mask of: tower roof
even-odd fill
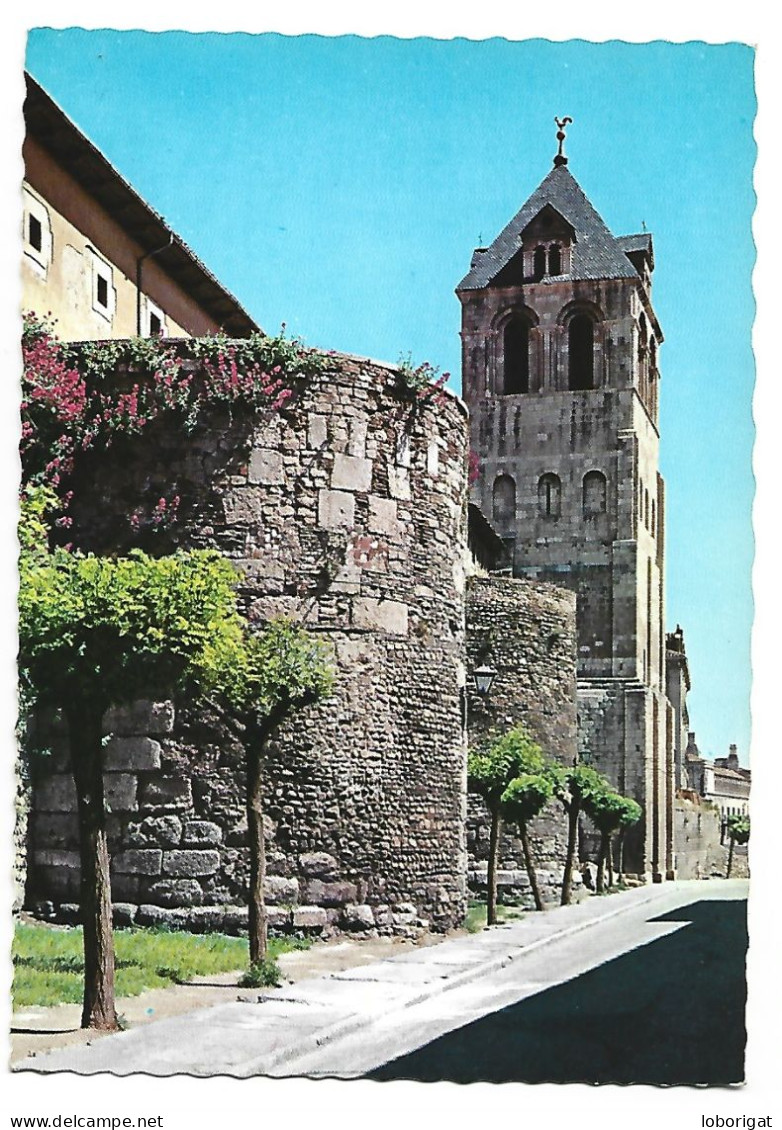
[[[628,241],[643,240],[651,252],[651,235],[617,238],[613,236],[567,167],[562,164],[554,167],[516,215],[488,248],[476,252],[469,272],[460,283],[456,290],[480,289],[487,286],[520,250],[522,232],[546,205],[553,207],[572,227],[575,233],[571,256],[571,268],[568,279],[638,278],[637,271],[625,252],[638,249]]]

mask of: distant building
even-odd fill
[[[689,732],[686,756],[686,764],[690,788],[701,797],[711,802],[719,809],[723,833],[728,817],[748,815],[751,780],[751,771],[739,765],[736,745],[730,745],[728,756],[710,761],[700,756],[695,740],[695,732]]]
[[[23,250],[22,283],[23,309],[56,318],[55,332],[63,341],[151,336],[191,337],[223,330],[231,337],[246,337],[260,328],[158,214],[147,204],[29,74],[26,79],[23,204]]]

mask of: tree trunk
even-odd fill
[[[621,881],[623,872],[623,855],[624,833],[624,829],[620,829],[617,839],[617,881]]]
[[[609,835],[607,840],[606,855],[606,859],[608,871],[608,883],[609,887],[613,887],[614,883],[613,856],[613,852],[611,836]]]
[[[536,909],[537,911],[543,911],[543,905],[537,880],[536,872],[533,863],[529,841],[527,826],[525,821],[519,821],[519,827],[520,837],[523,849],[526,869],[528,875]]]
[[[115,1008],[114,987],[115,964],[108,846],[107,842],[102,763],[102,708],[72,701],[63,708],[68,721],[71,764],[76,788],[79,829],[80,873],[80,906],[83,929],[84,959],[84,991],[81,1027],[116,1031],[118,1024]]]
[[[568,839],[565,866],[563,878],[561,898],[561,905],[568,905],[570,901],[573,863],[575,855],[580,804],[575,798],[570,803],[568,811]]]
[[[497,868],[501,820],[499,806],[491,808],[491,817],[489,855],[487,874],[487,925],[496,925],[497,907]]]
[[[246,805],[248,825],[248,839],[250,855],[249,924],[249,940],[250,964],[254,965],[266,959],[268,938],[267,917],[264,892],[266,866],[265,835],[263,813],[262,784],[262,759],[259,751],[248,744],[246,752],[247,760],[247,794]]]
[[[599,857],[596,884],[596,893],[603,893],[605,889],[605,867],[607,854],[608,838],[607,834],[601,831],[600,838]]]
[[[730,836],[729,851],[726,875],[726,879],[730,879],[732,870],[735,838],[732,834]]]

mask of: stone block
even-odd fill
[[[104,780],[104,791],[106,806],[109,812],[126,812],[138,810],[138,784],[137,779],[133,774],[119,773],[106,773]]]
[[[281,876],[267,876],[264,882],[264,892],[266,900],[272,904],[297,902],[299,895],[299,885],[298,880]]]
[[[256,486],[243,487],[235,488],[223,497],[222,502],[226,525],[232,527],[238,525],[253,525],[259,521],[261,515],[263,499],[262,487]]]
[[[389,464],[388,469],[389,492],[392,498],[404,501],[410,500],[411,496],[410,478],[408,469],[404,467],[399,467]]]
[[[78,851],[69,851],[57,849],[49,849],[37,848],[33,854],[34,862],[40,866],[78,870],[80,866],[80,857]]]
[[[248,926],[249,912],[247,907],[231,905],[227,905],[223,907],[223,929],[229,933],[237,933],[241,930],[246,930]]]
[[[309,878],[327,879],[336,876],[338,872],[338,864],[335,857],[325,852],[310,852],[299,855],[299,867],[302,874]]]
[[[327,439],[327,420],[326,416],[314,413],[309,416],[307,432],[307,444],[310,449],[319,449],[326,445]]]
[[[124,902],[116,902],[112,904],[112,911],[113,925],[116,927],[125,927],[133,925],[135,920],[138,908],[135,904]]]
[[[355,523],[355,498],[353,494],[342,491],[325,489],[325,488],[318,491],[318,525],[325,529],[348,529],[353,527]]]
[[[274,485],[282,485],[285,480],[282,452],[266,448],[254,448],[251,453],[248,470],[248,480],[251,484]]]
[[[146,898],[157,905],[165,907],[188,907],[199,906],[203,903],[204,895],[200,884],[195,878],[178,878],[176,879],[163,879],[153,884],[147,889]]]
[[[339,490],[367,492],[371,489],[372,475],[372,460],[355,456],[337,453],[334,458],[331,480],[331,485],[334,490]]]
[[[78,825],[75,812],[71,813],[58,813],[36,812],[32,814],[31,825],[32,842],[50,848],[67,848],[74,849],[78,847]]]
[[[224,914],[222,906],[203,906],[190,909],[187,914],[186,924],[188,929],[196,933],[204,933],[218,931],[223,925]]]
[[[122,902],[131,902],[135,904],[140,903],[141,878],[137,875],[113,873],[111,879],[111,889],[112,897]]]
[[[79,925],[81,922],[81,908],[79,903],[71,902],[62,902],[57,909],[56,914],[57,921],[68,925]]]
[[[183,908],[169,909],[149,904],[143,904],[138,907],[136,918],[137,925],[149,927],[164,927],[186,929],[189,911]]]
[[[326,913],[323,908],[316,906],[301,906],[293,910],[293,928],[315,928],[322,929],[328,925]]]
[[[107,771],[124,770],[158,770],[161,765],[161,756],[162,752],[160,743],[148,737],[134,736],[132,737],[112,737],[106,745],[104,755],[104,766]]]
[[[364,904],[352,904],[344,907],[339,920],[341,927],[348,931],[358,931],[374,929],[375,925],[374,915],[371,906]]]
[[[427,473],[432,476],[436,476],[439,472],[439,449],[437,439],[434,438],[429,441],[427,448]]]
[[[408,636],[408,609],[406,604],[392,600],[380,600],[369,597],[358,597],[353,600],[352,623],[354,627],[365,630],[380,631],[393,635]]]
[[[378,905],[373,908],[375,922],[378,927],[390,927],[393,923],[393,915],[390,907],[386,905]]]
[[[112,872],[119,874],[142,875],[160,875],[163,855],[161,849],[129,849],[114,856],[112,860]]]
[[[76,793],[74,781],[70,774],[54,774],[42,778],[35,787],[35,808],[41,812],[71,812],[76,810]]]
[[[356,902],[358,896],[356,884],[339,881],[327,882],[317,879],[312,879],[305,882],[304,897],[308,903],[324,907],[335,907]]]
[[[218,870],[220,863],[220,853],[215,850],[173,850],[163,853],[162,866],[163,873],[167,875],[186,877],[194,877],[210,875]]]
[[[289,908],[275,907],[267,907],[267,924],[270,929],[287,930],[291,928],[292,922],[292,912]]]
[[[215,845],[222,842],[222,831],[219,825],[213,822],[205,820],[201,821],[189,821],[185,823],[182,836],[182,842],[184,846]]]
[[[389,536],[397,536],[400,530],[397,501],[393,499],[389,499],[374,495],[369,496],[369,509],[367,525],[368,530],[374,533],[380,533]]]
[[[129,823],[126,839],[127,844],[132,847],[155,846],[163,848],[178,846],[182,837],[182,821],[175,815],[171,814],[157,817],[147,817],[139,823]]]
[[[110,708],[105,714],[103,720],[103,731],[116,736],[160,735],[172,733],[174,725],[174,707],[171,701],[155,701],[139,699],[130,705]]]
[[[145,783],[142,789],[141,798],[143,807],[166,809],[186,809],[192,807],[192,791],[190,779],[175,777],[160,777],[151,779]]]

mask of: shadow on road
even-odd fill
[[[462,1082],[562,1082],[680,1084],[725,1084],[743,1081],[745,1036],[745,958],[747,946],[746,901],[706,901],[691,904],[652,920],[689,922],[674,934],[645,945],[571,980],[475,1021],[371,1072],[369,1078],[386,1081],[395,1079]]]

